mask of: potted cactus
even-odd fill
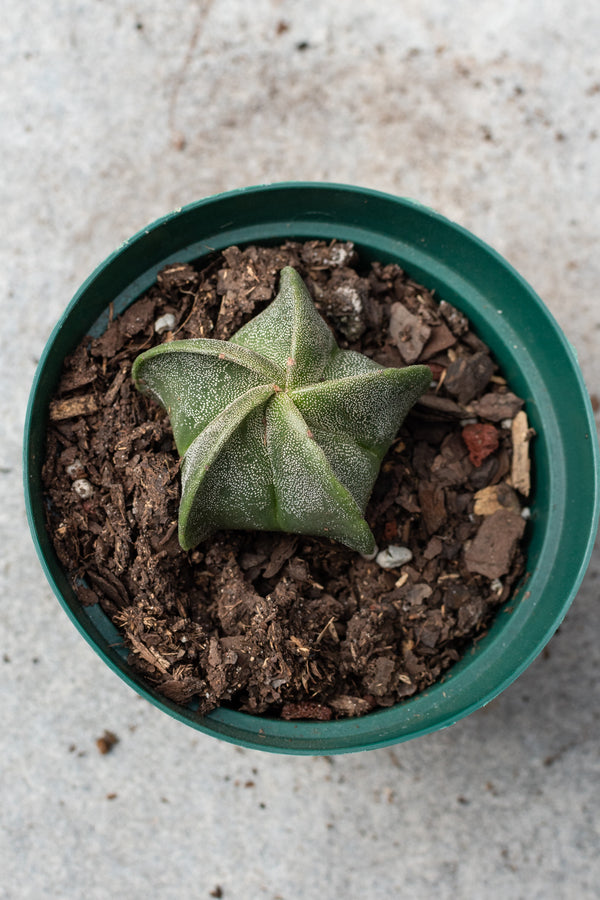
[[[249,189],[202,201],[159,221],[129,242],[101,266],[81,288],[48,343],[33,386],[26,427],[25,454],[26,501],[34,540],[51,584],[69,615],[104,660],[141,694],[177,718],[198,729],[247,746],[292,753],[331,753],[381,746],[445,726],[490,700],[528,665],[552,635],[573,598],[588,561],[597,519],[597,448],[589,403],[574,357],[553,320],[533,292],[503,260],[462,229],[417,204],[362,189],[331,185],[293,184]],[[537,435],[534,447],[535,496],[529,521],[526,576],[509,600],[510,615],[498,616],[489,630],[440,682],[421,694],[358,719],[322,721],[284,721],[224,707],[203,716],[196,705],[178,703],[159,693],[131,664],[116,628],[98,605],[82,605],[69,572],[58,560],[45,526],[42,474],[46,421],[63,362],[87,333],[99,337],[109,321],[147,291],[165,266],[199,260],[230,245],[277,244],[291,238],[352,241],[363,262],[396,263],[443,299],[469,316],[477,333],[491,348],[510,384],[525,399],[528,417]],[[373,554],[374,539],[363,512],[383,457],[409,408],[428,386],[432,376],[427,366],[382,367],[353,350],[337,347],[294,268],[283,267],[277,299],[227,339],[170,340],[140,354],[132,370],[138,388],[167,409],[181,461],[182,488],[178,535],[182,548],[191,548],[221,527],[292,531],[332,538],[365,555]],[[556,571],[556,555],[570,564]]]

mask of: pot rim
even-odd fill
[[[203,732],[246,747],[293,754],[330,754],[382,747],[446,727],[490,702],[528,667],[558,628],[580,585],[591,556],[599,517],[598,465],[600,456],[592,407],[574,351],[550,312],[526,281],[494,250],[461,226],[416,201],[356,186],[322,182],[286,182],[242,188],[208,197],[172,211],[136,233],[95,268],[76,293],[47,341],[34,377],[25,421],[24,470],[26,509],[32,537],[45,574],[65,611],[91,646],[134,690],[175,718]],[[93,320],[101,331],[104,320],[81,309],[88,302],[98,312],[112,272],[120,267],[136,273],[112,298],[118,313],[141,294],[162,266],[175,259],[187,261],[234,243],[273,243],[301,237],[352,240],[371,259],[398,260],[411,275],[465,311],[521,395],[538,434],[534,444],[538,482],[532,512],[531,577],[522,583],[504,609],[512,609],[499,626],[500,611],[483,639],[430,688],[399,704],[358,718],[326,722],[286,721],[258,717],[221,707],[203,718],[157,694],[126,662],[126,655],[111,646],[114,627],[99,609],[79,606],[46,535],[40,495],[41,447],[47,404],[40,394],[50,396],[69,341],[68,330],[84,329],[70,349],[89,331]],[[214,222],[212,233],[178,251],[173,249],[181,234],[196,218]],[[285,200],[295,215],[281,218],[277,205]],[[230,219],[236,205],[244,209],[242,225]],[[572,394],[564,398],[558,388],[567,382]],[[249,225],[259,209],[264,220]],[[156,261],[148,268],[149,253]]]

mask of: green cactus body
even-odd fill
[[[168,411],[178,452],[182,458],[182,493],[179,514],[179,541],[184,550],[191,549],[218,529],[273,530],[330,537],[360,552],[371,553],[376,543],[363,514],[383,458],[411,406],[430,384],[431,372],[425,365],[399,369],[382,367],[362,354],[338,348],[331,331],[314,306],[304,282],[291,266],[281,270],[280,290],[275,300],[227,341],[205,339],[174,341],[150,349],[136,358],[132,374],[137,387],[155,399]]]

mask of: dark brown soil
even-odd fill
[[[245,711],[292,719],[354,716],[393,704],[431,685],[482,635],[523,569],[524,496],[528,491],[527,423],[519,400],[509,390],[489,352],[461,313],[409,279],[397,265],[362,267],[351,244],[287,243],[281,248],[230,248],[202,270],[183,263],[161,271],[155,287],[112,322],[100,339],[86,339],[67,362],[50,414],[44,480],[48,501],[48,526],[58,555],[83,605],[98,603],[120,629],[134,665],[164,696],[183,704],[194,701],[202,714],[223,703]],[[354,348],[385,365],[429,364],[436,384],[412,411],[385,460],[366,514],[380,548],[409,548],[413,558],[391,570],[329,541],[277,533],[224,532],[187,554],[177,544],[178,462],[166,414],[135,391],[130,378],[131,363],[141,351],[160,341],[203,336],[226,339],[273,299],[282,266],[296,266],[342,346]],[[154,323],[168,313],[167,329],[158,334]]]

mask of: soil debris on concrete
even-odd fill
[[[96,744],[98,751],[103,755],[108,754],[119,741],[119,738],[111,731],[105,730],[102,736],[97,739]]]

